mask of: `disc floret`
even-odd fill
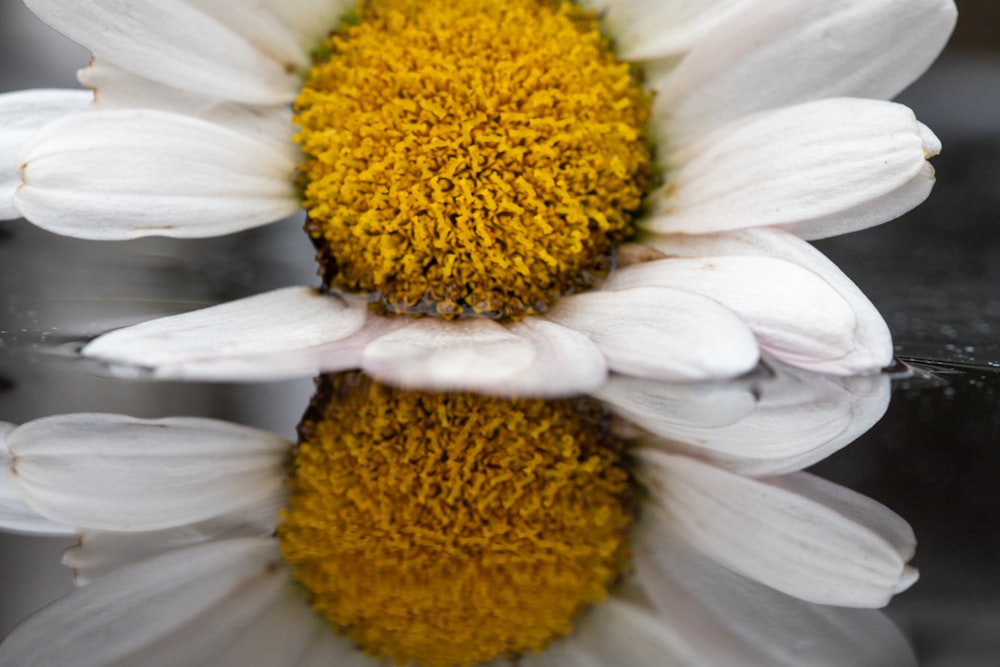
[[[370,0],[330,37],[296,104],[297,139],[307,157],[300,168],[309,232],[317,246],[322,275],[327,285],[371,294],[385,312],[434,314],[447,318],[473,315],[512,319],[543,311],[560,296],[588,288],[610,269],[615,246],[631,234],[631,220],[648,185],[650,156],[644,131],[650,104],[631,67],[616,59],[594,16],[571,2],[551,0],[447,0]]]

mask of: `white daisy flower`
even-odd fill
[[[505,401],[474,394],[425,394],[394,389],[351,375],[321,379],[317,396],[300,425],[298,446],[263,431],[212,420],[188,418],[141,420],[117,415],[83,414],[43,418],[6,431],[3,449],[13,474],[2,479],[3,495],[20,499],[17,515],[0,514],[0,525],[23,529],[27,520],[81,529],[81,543],[65,556],[81,588],[21,624],[0,647],[0,663],[23,665],[290,665],[351,664],[578,666],[915,664],[903,638],[876,609],[917,578],[908,564],[915,538],[904,520],[877,502],[803,472],[749,478],[683,452],[666,439],[646,435],[623,450],[599,404],[588,399]],[[727,401],[729,417],[714,417],[677,387],[672,401],[660,400],[664,416],[710,433],[710,421],[739,421],[739,400]],[[830,421],[827,406],[811,410],[789,403],[786,416],[800,425]],[[633,412],[654,412],[647,400]]]
[[[379,0],[351,6],[338,1],[261,2],[172,0],[142,7],[120,0],[25,0],[36,15],[95,53],[80,79],[95,92],[37,91],[0,96],[0,125],[16,129],[0,143],[0,212],[63,234],[104,239],[211,236],[262,225],[306,208],[306,230],[316,244],[326,293],[292,288],[114,333],[89,345],[83,354],[112,364],[143,367],[156,377],[244,380],[360,368],[390,383],[430,389],[562,395],[596,388],[610,371],[659,380],[730,378],[754,368],[762,353],[804,368],[846,375],[877,370],[891,361],[891,336],[878,312],[840,271],[803,242],[884,223],[917,205],[931,190],[938,139],[902,105],[886,102],[926,69],[944,44],[956,17],[953,0],[731,0],[704,2],[506,0],[500,3]]]

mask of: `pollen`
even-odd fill
[[[316,396],[299,426],[300,439],[291,466],[290,499],[277,534],[294,577],[307,591],[313,608],[368,653],[397,663],[437,667],[466,666],[543,649],[552,639],[570,633],[574,619],[586,608],[602,601],[627,562],[626,533],[633,519],[632,482],[622,460],[623,444],[609,434],[607,414],[593,399],[511,401],[465,393],[433,394],[392,389],[354,373],[321,378]]]
[[[594,14],[567,0],[367,0],[333,33],[319,53],[296,104],[297,141],[306,156],[298,171],[308,218],[305,228],[315,243],[325,285],[365,293],[384,312],[516,319],[543,311],[560,296],[589,288],[612,267],[615,247],[632,234],[632,220],[651,181],[650,153],[645,133],[650,103],[632,66],[617,59]]]

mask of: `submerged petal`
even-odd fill
[[[20,426],[8,436],[7,445],[12,456],[15,481],[26,504],[47,518],[81,528],[124,531],[156,530],[201,521],[280,497],[282,491],[283,466],[291,443],[270,433],[226,422],[196,418],[176,418],[145,420],[110,414],[74,414],[43,418]]]
[[[328,370],[341,370],[345,361],[330,347],[360,331],[366,322],[367,310],[363,303],[333,294],[325,295],[307,287],[290,287],[191,312],[147,322],[111,332],[95,339],[81,351],[84,356],[114,365],[112,370],[128,375],[140,370],[158,378],[225,380],[259,380],[311,375]],[[354,367],[356,359],[348,359],[346,367]]]
[[[711,299],[685,291],[657,286],[630,286],[614,292],[602,291],[584,293],[564,298],[546,315],[548,319],[587,335],[595,342],[607,359],[609,369],[616,372],[641,377],[671,380],[695,380],[737,376],[752,369],[758,362],[758,349],[747,326],[732,312]]]
[[[753,479],[729,473],[708,464],[646,448],[635,452],[642,464],[638,474],[655,496],[658,520],[698,550],[727,567],[788,594],[810,602],[851,607],[883,607],[910,575],[907,563],[914,553],[915,539],[911,528],[903,519],[884,506],[864,496],[803,472],[765,479]]]
[[[489,320],[466,320],[447,322],[431,319],[417,320],[373,341],[362,353],[361,369],[384,382],[404,387],[436,391],[473,391],[504,397],[552,397],[573,395],[588,392],[599,386],[606,376],[607,368],[604,357],[591,340],[578,332],[540,318],[528,318],[505,326]]]
[[[593,391],[603,382],[607,374],[607,363],[599,348],[586,336],[579,332],[538,317],[532,317],[510,325],[509,330],[532,340],[538,349],[536,360],[528,370],[514,378],[505,395],[514,396],[566,396]]]
[[[15,207],[34,224],[57,233],[91,239],[112,240],[158,235],[183,238],[215,236],[263,225],[295,213],[300,208],[292,177],[296,162],[286,153],[232,129],[186,115],[148,109],[119,109],[70,115],[47,125],[22,147],[19,157],[24,183],[14,196]]]
[[[379,381],[398,386],[442,391],[457,390],[490,390],[513,382],[520,373],[529,371],[538,354],[538,349],[530,339],[517,334],[490,320],[470,319],[449,322],[425,317],[373,341],[363,352],[361,369]]]

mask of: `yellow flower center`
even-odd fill
[[[327,41],[296,103],[297,139],[306,157],[299,170],[309,217],[306,228],[316,245],[325,284],[368,294],[386,312],[435,314],[447,318],[472,315],[517,318],[544,310],[559,296],[584,289],[609,270],[616,245],[631,234],[631,220],[650,181],[650,155],[644,134],[650,103],[629,65],[616,59],[593,14],[565,0],[368,0]]]
[[[554,401],[526,400],[509,401],[463,393],[437,394],[404,391],[377,384],[356,373],[320,379],[316,397],[299,426],[300,442],[293,456],[290,500],[278,532],[284,555],[297,581],[307,589],[313,607],[370,654],[432,667],[456,667],[543,649],[553,638],[569,633],[574,617],[588,606],[601,601],[623,567],[627,554],[625,535],[633,516],[630,478],[621,463],[622,443],[608,434],[606,414],[592,399]]]

